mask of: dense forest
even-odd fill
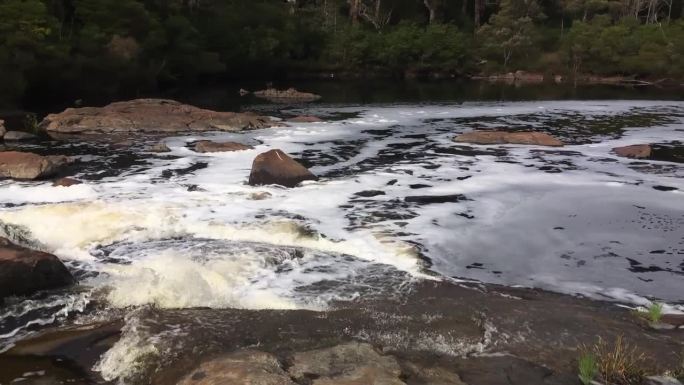
[[[417,76],[433,74],[461,76],[523,70],[572,76],[579,74],[628,75],[643,78],[684,78],[684,27],[682,0],[219,0],[0,0],[0,102],[5,104],[59,98],[74,100],[92,95],[131,95],[167,88],[246,78],[267,80],[309,75],[366,76]]]

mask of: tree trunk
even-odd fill
[[[482,15],[484,12],[484,0],[474,0],[474,22],[476,27],[479,27],[481,24]]]
[[[352,22],[352,24],[358,24],[359,19],[360,1],[362,0],[348,0],[348,1],[350,5],[349,15]]]
[[[424,0],[424,4],[427,9],[428,9],[429,15],[429,23],[431,24],[435,22],[436,18],[437,10],[436,11],[437,6],[430,3],[435,0]]]

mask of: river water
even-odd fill
[[[638,305],[657,299],[675,305],[684,302],[684,252],[684,101],[597,101],[443,102],[388,104],[319,104],[298,107],[252,106],[261,112],[279,116],[310,114],[324,118],[324,123],[308,123],[236,134],[222,133],[165,138],[172,152],[159,155],[145,151],[153,142],[136,140],[113,145],[82,142],[58,142],[20,145],[23,149],[43,153],[67,153],[79,158],[75,176],[87,183],[66,188],[38,182],[0,182],[0,225],[15,241],[56,254],[65,261],[81,283],[75,288],[11,300],[0,310],[0,350],[46,326],[84,323],[128,315],[129,328],[134,328],[136,309],[151,305],[158,309],[211,308],[324,310],[350,300],[404,295],[415,280],[456,279],[530,287]],[[278,147],[307,165],[321,179],[290,190],[275,186],[251,187],[246,184],[253,158],[259,153]],[[567,143],[563,149],[510,145],[484,146],[453,143],[453,136],[480,127],[548,132]],[[154,348],[128,337],[103,356],[97,368],[106,379],[124,378],[137,367],[134,360]],[[192,150],[192,143],[200,139],[235,141],[255,146],[255,150],[227,153],[198,154]],[[638,161],[619,157],[610,151],[616,146],[655,142],[654,159]],[[268,199],[254,200],[254,193],[269,192]]]

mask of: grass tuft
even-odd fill
[[[605,383],[619,385],[634,385],[641,384],[644,380],[646,376],[654,372],[653,364],[643,353],[639,353],[636,347],[632,346],[625,342],[622,336],[618,336],[612,345],[600,338],[597,343],[592,346],[580,348],[583,353],[582,358],[593,354],[597,371],[594,378],[598,377],[598,379]],[[580,378],[584,384],[588,384],[583,377],[583,364],[585,367],[586,373],[590,373],[591,363],[590,359],[585,358],[585,363],[580,358]]]
[[[663,306],[661,303],[657,303],[653,302],[647,310],[647,316],[651,323],[659,323],[662,318],[663,314]]]
[[[598,364],[595,355],[592,353],[586,353],[580,356],[579,363],[579,377],[582,384],[586,385],[590,385],[596,377],[598,373]]]

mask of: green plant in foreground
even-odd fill
[[[663,306],[661,303],[657,303],[653,302],[647,311],[647,316],[651,323],[659,323],[663,315]]]
[[[581,382],[585,385],[589,385],[593,381],[596,376],[598,372],[598,364],[595,355],[591,353],[585,353],[580,357],[579,362],[579,377]]]

